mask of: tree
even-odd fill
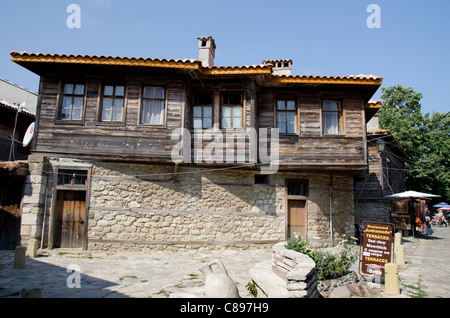
[[[379,112],[380,128],[389,129],[398,142],[412,158],[405,164],[406,172],[406,183],[408,189],[439,194],[446,200],[450,200],[450,114],[446,113],[422,114],[421,105],[422,94],[410,87],[406,88],[399,85],[382,89],[383,106]]]

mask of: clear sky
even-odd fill
[[[259,64],[265,59],[293,59],[293,75],[347,75],[370,74],[379,75],[384,78],[383,87],[399,84],[412,87],[423,94],[422,112],[450,112],[450,0],[444,0],[338,0],[270,0],[168,0],[160,1],[146,0],[20,0],[10,1],[2,0],[0,4],[0,77],[37,92],[39,79],[32,73],[11,62],[10,51],[19,51],[68,54],[81,54],[179,59],[198,57],[197,36],[213,35],[217,46],[215,65],[238,65]],[[66,21],[71,13],[67,13],[68,4],[77,4],[81,10],[81,28],[68,28]],[[369,4],[377,4],[380,9],[380,28],[368,28],[367,19],[375,11],[367,12]],[[380,99],[381,88],[373,98]]]

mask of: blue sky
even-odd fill
[[[22,51],[48,53],[83,54],[161,58],[198,58],[197,36],[213,35],[217,45],[215,65],[236,65],[259,64],[265,59],[289,58],[293,60],[293,74],[340,75],[374,74],[384,77],[383,87],[399,84],[412,87],[423,94],[422,112],[450,112],[449,92],[450,83],[450,0],[415,1],[395,0],[321,0],[311,1],[289,0],[268,1],[264,0],[167,0],[163,1],[121,0],[19,0],[13,1],[0,1],[0,27],[1,31],[0,52],[0,77],[34,91],[38,90],[39,77],[11,62],[10,51]],[[65,11],[71,3],[81,6],[81,29],[68,29],[66,22],[70,14]],[[371,13],[365,11],[372,2],[381,8],[381,28],[368,28],[366,21]],[[381,88],[374,97],[380,98]]]

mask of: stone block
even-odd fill
[[[25,269],[26,261],[26,252],[27,248],[24,246],[18,246],[17,248],[16,246],[15,252],[13,266],[14,269]]]
[[[393,263],[389,263],[385,265],[385,294],[388,295],[399,295],[400,293],[399,282],[398,269],[398,265]]]
[[[39,241],[36,239],[30,239],[28,243],[27,254],[28,257],[32,258],[36,257],[38,248]]]
[[[339,286],[337,287],[330,293],[329,298],[350,298],[351,294],[351,292],[345,285],[343,286]]]
[[[399,246],[395,246],[395,263],[398,265],[404,265],[405,263],[405,251],[404,253],[405,246],[401,245],[397,245]]]

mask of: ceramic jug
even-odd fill
[[[234,281],[230,277],[227,272],[223,264],[220,260],[217,259],[212,261],[200,268],[200,271],[206,276],[205,283],[205,298],[239,298],[239,292],[237,287]],[[220,270],[213,271],[212,266],[217,265]]]

